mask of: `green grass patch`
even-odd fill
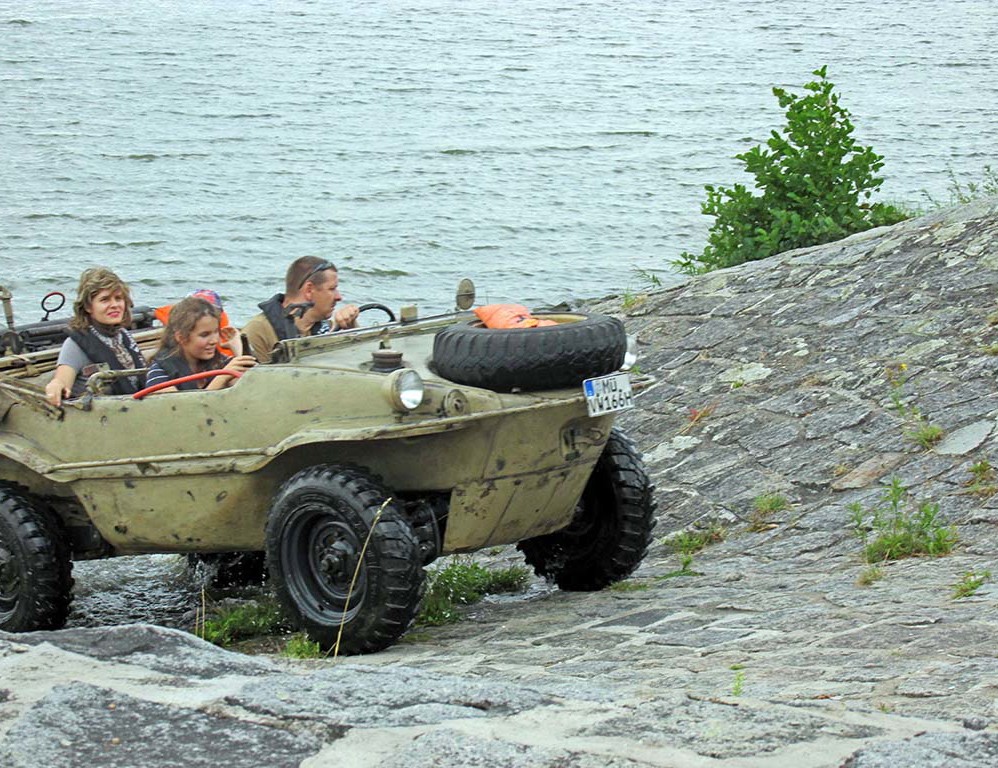
[[[740,668],[734,671],[734,676],[732,686],[732,696],[737,697],[741,696],[744,690],[745,674],[744,669]]]
[[[755,498],[749,518],[749,530],[756,532],[773,527],[769,520],[775,513],[785,510],[789,507],[789,503],[783,495],[774,492],[762,494]]]
[[[958,540],[956,528],[940,520],[938,504],[927,501],[916,503],[911,500],[900,480],[895,475],[890,485],[883,493],[881,503],[867,511],[858,502],[848,505],[855,534],[862,541],[864,561],[872,564],[919,555],[941,556],[949,553]]]
[[[688,553],[680,555],[681,566],[680,569],[673,571],[654,577],[656,581],[658,581],[672,578],[703,575],[702,573],[692,569],[693,555]]]
[[[621,303],[622,309],[627,310],[632,309],[639,306],[645,302],[647,298],[647,296],[643,294],[634,294],[630,292],[624,292]]]
[[[988,498],[998,492],[998,485],[996,485],[996,474],[994,469],[987,459],[983,459],[970,466],[969,471],[971,475],[971,479],[968,483],[967,493],[982,498]]]
[[[925,422],[919,422],[913,427],[905,431],[905,436],[926,450],[930,449],[941,441],[945,433],[941,427]]]
[[[195,634],[208,641],[224,647],[239,641],[271,634],[287,628],[280,610],[275,601],[268,599],[231,606],[223,606],[204,618],[202,622],[195,628]]]
[[[659,581],[674,578],[701,576],[703,574],[690,568],[682,568],[663,574],[653,577]]]
[[[761,514],[772,514],[787,509],[789,506],[787,499],[782,495],[778,493],[766,493],[759,496],[754,500],[753,507],[754,511]]]
[[[976,593],[979,588],[985,583],[991,579],[991,572],[987,570],[979,573],[975,571],[971,571],[964,574],[961,580],[953,588],[953,599],[959,599],[968,597]]]
[[[862,586],[868,586],[882,579],[885,574],[883,568],[877,565],[871,565],[863,570],[860,574],[857,580],[857,583]]]
[[[439,626],[459,621],[461,617],[461,607],[475,603],[487,594],[522,592],[528,582],[530,573],[525,567],[517,566],[501,569],[488,569],[469,560],[455,559],[443,567],[429,572],[424,597],[415,623],[419,626]]]
[[[675,533],[660,540],[662,544],[668,547],[674,552],[686,555],[692,555],[700,551],[709,545],[723,541],[727,535],[726,529],[718,523],[713,523],[706,529],[697,529]]]
[[[993,467],[987,459],[983,459],[976,462],[970,466],[969,471],[972,477],[973,484],[993,483],[995,479],[995,471]]]
[[[631,580],[626,580],[611,584],[608,588],[612,591],[619,592],[630,592],[643,591],[649,589],[650,586],[647,582]]]
[[[325,657],[318,642],[310,640],[304,632],[299,632],[291,636],[286,642],[282,652],[283,655],[291,658],[302,659],[313,659]]]

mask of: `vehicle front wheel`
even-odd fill
[[[639,566],[651,541],[651,533],[655,525],[653,490],[639,453],[634,444],[623,432],[614,428],[579,501],[571,524],[563,530],[522,541],[517,545],[538,576],[550,578],[563,590],[594,591],[626,578]]]
[[[28,494],[7,485],[0,485],[0,630],[15,632],[60,629],[68,616],[72,584],[70,554],[64,541],[59,535],[59,526],[54,514]]]
[[[414,617],[419,605],[423,573],[417,539],[391,496],[376,477],[359,468],[347,466],[319,465],[298,472],[280,488],[271,507],[266,528],[266,557],[271,583],[288,617],[324,648],[347,654],[374,652],[390,646],[402,635]]]

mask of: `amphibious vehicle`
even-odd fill
[[[381,650],[397,640],[417,613],[426,565],[439,556],[516,543],[536,572],[568,590],[597,590],[626,577],[639,565],[649,544],[654,521],[653,489],[634,444],[614,426],[615,417],[650,380],[621,371],[630,352],[622,324],[614,318],[570,312],[537,313],[555,323],[546,327],[506,329],[485,328],[471,310],[474,287],[463,280],[455,312],[421,319],[414,307],[365,306],[388,313],[386,323],[279,343],[273,363],[254,367],[226,390],[119,396],[105,394],[109,380],[135,371],[100,371],[90,378],[86,395],[54,408],[43,397],[65,330],[65,322],[47,318],[57,296],[45,297],[46,320],[23,326],[15,325],[9,293],[0,288],[7,318],[0,351],[0,630],[19,631],[60,628],[66,620],[72,592],[71,561],[143,553],[179,553],[225,560],[258,556],[290,621],[326,647],[353,654]],[[150,352],[163,329],[152,327],[151,313],[137,307],[135,337]]]

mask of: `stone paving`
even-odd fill
[[[486,600],[457,625],[413,632],[393,649],[367,657],[309,662],[238,656],[176,631],[144,625],[0,636],[0,765],[288,766],[540,766],[551,768],[678,766],[923,766],[992,767],[998,762],[998,589],[989,578],[970,596],[956,599],[953,588],[969,574],[998,573],[998,482],[986,468],[998,465],[995,286],[998,282],[998,203],[989,201],[718,273],[629,302],[625,320],[644,348],[641,368],[658,379],[622,422],[645,452],[659,503],[658,537],[641,568],[627,582],[596,594],[564,593],[536,583],[526,597]],[[957,529],[959,541],[952,555],[888,561],[870,584],[848,505],[872,510],[896,476],[916,502],[938,502],[941,520]],[[723,528],[726,536],[683,562],[666,541],[672,531]],[[789,507],[764,516],[753,511],[753,500],[766,493],[785,496]],[[926,424],[942,427],[942,439],[930,449],[917,444],[914,433]],[[597,308],[621,313],[621,300],[607,299]]]

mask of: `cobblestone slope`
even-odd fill
[[[295,663],[230,654],[182,633],[145,626],[0,636],[0,766],[172,765],[433,766],[547,767],[646,766],[993,766],[998,763],[998,592],[992,580],[966,598],[954,599],[953,587],[969,572],[997,571],[998,501],[990,478],[969,468],[985,460],[998,468],[997,348],[998,204],[992,200],[695,279],[682,286],[629,301],[623,317],[642,345],[641,369],[657,378],[622,422],[642,448],[657,485],[661,536],[681,528],[723,524],[728,537],[694,555],[684,573],[678,555],[659,540],[626,588],[581,595],[536,587],[527,598],[483,603],[463,623],[421,633],[382,654],[345,660]],[[847,505],[876,506],[893,476],[916,498],[934,501],[961,539],[952,555],[886,563],[881,579],[865,587],[857,582],[865,569]],[[790,506],[764,517],[753,516],[753,501],[765,492],[782,494]],[[921,423],[942,428],[941,442],[926,450],[910,435]],[[597,309],[621,313],[621,300],[607,299]]]

